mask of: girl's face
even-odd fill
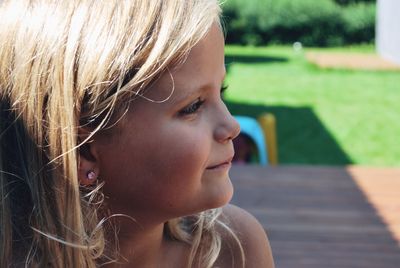
[[[209,33],[191,51],[184,63],[164,74],[144,93],[145,97],[157,101],[166,99],[170,94],[173,86],[172,77],[174,81],[175,88],[171,98],[161,103],[155,103],[142,98],[135,99],[112,139],[101,137],[95,139],[92,148],[96,156],[100,176],[105,182],[104,191],[113,213],[124,213],[132,216],[139,220],[165,220],[175,217],[187,215],[226,204],[231,198],[233,191],[228,173],[234,153],[232,141],[239,133],[239,126],[227,109],[220,96],[220,91],[225,74],[224,59],[224,39],[219,26],[213,25]]]

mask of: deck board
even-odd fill
[[[269,236],[277,268],[328,267],[354,268],[358,267],[373,268],[400,268],[400,169],[391,169],[359,167],[354,166],[344,167],[287,166],[270,167],[250,166],[234,166],[231,171],[232,181],[235,188],[235,194],[232,202],[244,208],[257,217],[264,227]]]

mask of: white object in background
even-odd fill
[[[400,65],[400,0],[378,0],[377,3],[376,35],[376,45],[378,54],[384,58]]]

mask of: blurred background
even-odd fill
[[[232,202],[251,212],[263,225],[269,237],[277,268],[330,268],[400,268],[400,22],[400,0],[225,0],[222,5],[226,32],[226,84],[230,87],[223,95],[226,104],[241,126],[241,134],[235,141],[235,164],[230,172],[235,191]]]
[[[224,97],[233,114],[247,115],[255,118],[266,111],[271,113],[276,117],[277,153],[280,164],[308,164],[331,165],[359,164],[373,166],[400,166],[400,146],[398,141],[400,134],[400,40],[394,45],[398,55],[398,62],[389,57],[382,57],[382,53],[377,53],[377,45],[378,3],[374,0],[226,0],[223,5],[226,33],[226,61],[228,73],[226,83],[230,86]],[[400,39],[400,20],[396,22],[389,22],[385,27],[380,28],[389,30],[388,36],[393,39],[380,43],[394,43],[394,38]],[[399,0],[392,0],[398,8],[394,16],[400,16]],[[391,14],[382,14],[381,22],[386,18]]]

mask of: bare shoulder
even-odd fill
[[[274,264],[271,249],[266,232],[256,218],[246,211],[234,205],[228,205],[223,208],[223,212],[220,218],[222,225],[228,226],[238,238],[243,249],[245,260],[245,268],[258,267],[273,268]],[[220,267],[242,267],[241,254],[241,250],[234,238],[227,228],[221,227],[222,241],[223,239],[221,257],[219,260]]]

